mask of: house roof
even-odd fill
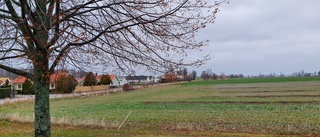
[[[112,80],[117,77],[114,75],[109,75],[111,81]]]
[[[16,84],[23,83],[24,83],[27,78],[22,76],[17,77],[16,79],[12,80],[12,83]]]
[[[10,82],[10,78],[8,77],[0,77],[0,81],[4,81],[9,80]]]
[[[4,85],[7,80],[10,82],[11,82],[9,78],[10,77],[0,77],[0,84],[1,86]]]
[[[67,72],[61,72],[57,73],[50,75],[50,82],[55,82],[59,77],[69,75]],[[16,84],[20,83],[24,83],[27,78],[22,76],[19,76],[19,77],[13,80],[12,79],[12,83]]]
[[[117,77],[116,76],[116,75],[107,75],[111,78],[109,79],[112,80]],[[102,75],[98,75],[100,76],[96,76],[96,78],[99,82],[101,79]]]
[[[0,80],[0,86],[4,85],[6,81],[4,81]]]
[[[148,77],[152,78],[152,76],[144,76],[140,75],[142,76],[128,76],[127,75],[126,80],[146,80]]]
[[[95,76],[95,77],[97,81],[101,81],[101,77],[103,76],[99,75],[101,76]]]
[[[78,81],[77,82],[85,81],[84,80],[83,76],[82,78],[74,78]]]
[[[84,76],[80,78],[76,78],[77,81],[80,82],[85,80],[86,76]]]
[[[80,78],[74,78],[79,82],[81,82],[85,80],[86,76],[84,76]],[[101,77],[99,77],[95,76],[96,80],[99,81],[100,81]]]
[[[55,82],[58,78],[62,76],[65,76],[70,75],[66,72],[57,72],[59,73],[55,73],[51,75],[50,76],[50,82]]]

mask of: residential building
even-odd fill
[[[159,79],[152,76],[145,76],[142,75],[138,76],[127,76],[126,79],[128,83],[133,84],[145,84],[159,82]]]
[[[123,86],[124,84],[128,84],[128,81],[127,81],[125,76],[122,76],[117,78],[120,80],[120,86]]]
[[[123,85],[128,82],[125,80],[127,79],[122,79],[118,77],[115,75],[109,75],[111,82],[109,85],[111,87],[118,87]],[[84,80],[85,80],[85,76],[81,78],[77,78],[78,84],[78,86],[83,86]],[[102,75],[97,75],[99,76],[95,76],[98,84],[99,83],[100,83]]]
[[[12,80],[12,82],[14,90],[19,91],[20,90],[21,92],[22,88],[22,85],[26,80],[28,78],[21,76],[17,77],[16,79]]]
[[[69,75],[73,77],[73,76],[66,72],[61,72],[53,74],[50,76],[50,80],[49,89],[51,90],[56,88],[56,80],[61,77],[69,76]],[[22,85],[26,80],[28,78],[21,76],[19,76],[19,77],[13,80],[12,81],[15,90],[22,90]]]
[[[119,87],[121,83],[119,79],[116,75],[109,75],[109,76],[111,80],[110,87]]]
[[[84,82],[85,76],[84,76],[80,78],[76,78],[77,82],[78,82],[78,86],[83,86],[84,84]]]
[[[66,72],[57,72],[59,73],[52,74],[50,77],[50,84],[49,89],[51,90],[56,88],[56,82],[58,78],[63,77],[70,76],[76,81],[77,81],[72,75]]]
[[[9,83],[7,84],[11,85],[11,81],[9,77],[0,77],[0,86],[4,86],[7,80],[8,80]]]

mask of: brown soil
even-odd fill
[[[290,90],[276,91],[263,90],[261,91],[223,91],[220,93],[269,93],[274,92],[278,93],[287,92],[309,92],[309,90]]]
[[[254,98],[267,98],[282,97],[311,97],[320,98],[320,95],[262,95],[260,96],[236,96],[239,97]]]
[[[252,89],[263,88],[265,87],[220,87],[218,88],[216,89]]]
[[[240,102],[228,101],[212,102],[195,102],[179,101],[176,101],[172,102],[142,102],[147,105],[154,104],[284,104],[282,105],[289,104],[310,104],[319,103],[316,101],[281,101],[265,102],[257,102],[253,101],[249,102]]]

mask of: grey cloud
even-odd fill
[[[243,73],[247,74],[270,73],[274,72],[279,73],[289,73],[303,69],[306,71],[320,71],[320,66],[316,63],[320,61],[320,54],[317,53],[320,49],[320,15],[320,1],[314,0],[305,1],[291,0],[254,0],[231,0],[230,4],[222,5],[221,10],[218,14],[215,24],[209,26],[198,34],[199,37],[210,40],[210,46],[203,51],[207,52],[212,51],[214,58],[205,65],[199,68],[199,72],[208,68],[212,68],[217,73],[223,72],[228,73]]]

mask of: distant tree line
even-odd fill
[[[304,70],[300,70],[302,71],[295,72],[291,75],[294,76],[300,77],[305,76],[320,76],[320,71],[316,72],[318,71],[316,71],[312,73],[306,72]]]
[[[173,69],[166,71],[160,82],[163,83],[175,82],[180,81],[188,81],[195,80],[197,76],[197,73],[194,69],[192,72],[188,72],[187,68],[185,68],[180,70],[174,71]]]
[[[101,77],[99,83],[97,79],[96,80],[96,75],[92,72],[88,72],[90,73],[87,73],[84,80],[84,84],[82,85],[87,86],[103,85],[108,85],[112,82],[110,76],[107,74],[103,74]]]
[[[312,73],[308,72],[306,72],[303,70],[296,72],[294,72],[290,75],[286,75],[282,73],[278,74],[274,73],[265,74],[259,73],[259,75],[251,75],[245,76],[242,74],[241,73],[237,74],[232,74],[224,75],[223,73],[219,75],[218,76],[215,72],[214,74],[211,69],[208,69],[204,71],[203,70],[200,76],[201,79],[208,80],[213,80],[221,78],[224,76],[228,78],[261,78],[278,77],[285,77],[289,76],[298,77],[307,77],[316,76],[320,76],[320,71],[316,71]]]
[[[228,75],[228,78],[244,78],[244,75],[242,74],[232,74]]]
[[[201,75],[200,76],[201,79],[206,80],[214,80],[218,79],[218,75],[214,73],[213,73],[211,69],[207,69],[206,71],[202,71]]]

